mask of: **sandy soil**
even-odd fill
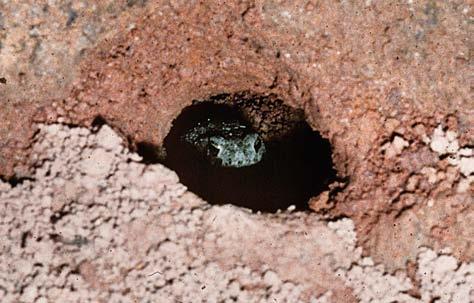
[[[111,294],[139,301],[146,295],[191,302],[186,296],[196,288],[203,298],[238,298],[244,302],[282,298],[307,300],[390,302],[390,296],[406,296],[399,301],[420,300],[425,303],[439,296],[442,302],[468,302],[474,294],[468,286],[474,258],[474,151],[474,105],[471,86],[472,5],[465,1],[256,1],[138,1],[4,1],[0,1],[0,158],[2,234],[8,235],[2,262],[4,279],[0,284],[0,294],[8,300],[59,300],[59,295],[108,301]],[[315,213],[299,214],[258,215],[227,207],[211,207],[183,189],[174,174],[159,165],[144,165],[127,150],[135,151],[137,144],[145,142],[159,146],[182,109],[197,99],[201,100],[224,93],[238,95],[276,96],[288,105],[302,110],[311,126],[331,142],[339,181],[309,202]],[[99,116],[110,126],[91,134],[91,124]],[[150,266],[170,278],[148,277],[144,272]],[[155,254],[175,256],[173,267]],[[237,228],[255,229],[255,237],[239,232]],[[103,147],[99,136],[115,138]],[[189,275],[195,267],[202,275],[199,279]],[[223,289],[236,289],[232,295]]]
[[[474,263],[460,263],[448,249],[438,254],[429,248],[421,248],[416,253],[417,262],[411,278],[402,272],[392,275],[386,272],[383,264],[376,265],[371,257],[361,257],[362,249],[357,247],[353,220],[345,218],[327,222],[314,213],[286,212],[275,214],[257,214],[231,206],[211,206],[186,190],[173,172],[160,165],[145,165],[140,163],[140,157],[125,148],[120,137],[106,125],[93,134],[89,129],[52,125],[41,126],[33,147],[34,157],[37,164],[34,180],[25,182],[13,188],[8,183],[0,183],[1,216],[0,233],[5,236],[1,250],[0,298],[2,302],[381,302],[428,302],[437,297],[439,302],[470,302],[474,297]]]

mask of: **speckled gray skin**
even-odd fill
[[[213,122],[208,119],[206,123],[198,123],[198,125],[188,131],[183,137],[185,141],[191,144],[208,157],[212,163],[226,167],[232,167],[239,168],[253,165],[261,161],[266,149],[263,141],[258,134],[254,132],[247,126],[238,121],[225,121]]]

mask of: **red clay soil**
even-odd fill
[[[389,270],[395,270],[414,260],[417,247],[425,245],[441,248],[447,245],[453,247],[456,256],[466,261],[474,257],[472,244],[473,230],[465,223],[473,208],[470,190],[460,193],[455,190],[462,176],[431,150],[425,141],[439,124],[458,134],[460,147],[473,145],[474,108],[469,83],[469,17],[462,2],[395,4],[391,1],[355,4],[329,1],[212,1],[197,4],[186,1],[155,1],[138,9],[139,13],[125,14],[118,18],[115,31],[87,52],[65,97],[37,103],[21,103],[0,109],[0,118],[7,123],[0,126],[0,172],[7,177],[12,175],[14,166],[27,165],[29,141],[35,131],[32,122],[59,122],[89,126],[98,115],[128,139],[131,145],[144,141],[160,145],[180,111],[194,100],[201,100],[224,93],[232,94],[244,92],[260,95],[275,95],[289,105],[303,110],[310,125],[331,141],[335,165],[343,182],[333,185],[331,190],[314,199],[311,204],[314,209],[331,217],[350,216],[356,223],[360,243],[376,260],[385,262]],[[428,182],[421,171],[431,166],[440,177],[437,183]],[[428,206],[430,200],[437,200],[435,207]],[[392,146],[395,153],[386,152]],[[25,168],[16,171],[25,174]]]

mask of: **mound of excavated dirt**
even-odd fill
[[[255,214],[232,206],[211,206],[186,190],[173,172],[160,165],[145,165],[140,163],[140,157],[124,148],[121,138],[105,125],[95,134],[84,128],[71,128],[59,125],[41,126],[32,149],[36,165],[34,180],[26,181],[12,188],[8,183],[0,183],[0,232],[4,237],[1,248],[0,302],[305,302],[428,302],[436,297],[441,302],[469,302],[473,300],[474,263],[460,263],[446,251],[442,255],[424,247],[416,252],[417,259],[411,279],[405,274],[389,275],[382,265],[375,265],[371,258],[362,258],[360,248],[356,248],[356,236],[353,223],[349,218],[327,223],[315,214],[285,212],[272,215]]]

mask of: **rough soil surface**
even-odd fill
[[[300,125],[305,122],[304,112],[300,109],[296,109],[285,104],[283,100],[279,99],[275,96],[263,96],[247,93],[238,93],[213,97],[209,100],[203,100],[209,102],[220,104],[225,104],[237,108],[252,125],[251,125],[265,141],[281,139],[291,134]]]
[[[0,174],[6,178],[38,175],[34,183],[28,181],[2,194],[2,207],[9,204],[3,201],[26,186],[37,187],[46,186],[53,195],[52,180],[34,170],[36,159],[32,157],[34,137],[39,123],[57,122],[87,126],[99,115],[126,140],[129,148],[142,141],[160,145],[180,111],[194,100],[203,100],[215,95],[241,93],[276,96],[287,104],[303,110],[309,123],[332,142],[334,160],[340,179],[330,190],[311,200],[311,208],[326,218],[351,217],[357,233],[357,246],[390,273],[406,271],[423,294],[423,279],[415,279],[422,259],[447,261],[439,255],[448,247],[453,256],[463,262],[474,260],[473,192],[474,105],[471,86],[472,4],[462,1],[356,1],[233,1],[116,1],[34,2],[0,1]],[[15,209],[27,207],[15,197]],[[42,216],[38,215],[28,224],[40,224]],[[95,157],[101,161],[101,151],[88,151]],[[306,220],[317,220],[314,213]],[[351,277],[350,270],[340,277]],[[311,285],[295,280],[296,285]],[[256,220],[262,219],[255,215],[248,215]],[[345,290],[333,290],[337,295]],[[337,267],[327,268],[332,273]]]
[[[319,302],[429,302],[435,298],[440,302],[473,302],[474,263],[461,263],[447,251],[439,254],[425,247],[418,250],[412,280],[403,271],[394,275],[386,273],[383,265],[375,265],[372,259],[360,256],[362,249],[357,247],[353,221],[347,218],[326,222],[316,214],[283,212],[271,215],[256,214],[231,206],[211,206],[186,190],[173,172],[160,165],[147,165],[140,163],[140,157],[125,148],[121,138],[106,125],[95,133],[85,128],[72,128],[60,125],[41,126],[32,148],[36,165],[34,181],[26,181],[13,188],[7,183],[0,183],[1,216],[0,231],[4,238],[1,248],[0,301],[5,302]]]
[[[14,174],[20,177],[28,175],[28,166],[23,165],[27,156],[34,130],[32,119],[39,109],[50,104],[55,100],[63,98],[69,94],[73,80],[79,76],[78,66],[85,56],[87,50],[94,46],[100,41],[115,33],[121,14],[133,15],[145,2],[140,0],[109,0],[51,1],[47,0],[25,1],[17,1],[1,0],[0,8],[0,105],[0,176],[10,176]]]

